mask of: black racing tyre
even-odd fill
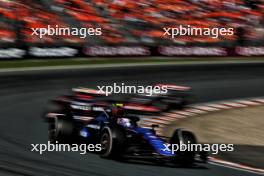
[[[170,143],[173,144],[180,144],[180,142],[183,144],[196,144],[197,142],[195,135],[192,132],[179,129],[180,130],[176,130],[170,140]],[[188,167],[193,165],[195,160],[195,151],[176,151],[176,155],[173,159],[173,161],[176,165],[177,164],[184,166],[188,166]]]
[[[68,117],[56,117],[48,121],[49,126],[48,128],[49,138],[50,142],[54,143],[57,141],[62,143],[63,142],[68,142],[72,141],[74,132],[74,124],[72,120],[68,119],[65,119]]]
[[[124,139],[122,133],[119,129],[115,128],[106,127],[102,132],[101,135],[100,142],[102,149],[100,155],[102,158],[115,159],[120,159],[122,154],[122,149],[124,141]]]

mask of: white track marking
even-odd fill
[[[164,113],[164,115],[174,118],[176,119],[174,120],[185,118],[185,116],[174,113]]]
[[[238,100],[235,102],[246,105],[251,106],[261,105],[261,103],[253,102],[255,101],[245,100]]]
[[[263,173],[258,173],[260,172],[253,171],[246,169],[241,168],[232,166],[221,164],[217,162],[215,162],[209,161],[211,162],[207,162],[213,165],[224,167],[236,170],[241,171],[252,173],[260,175],[263,175]]]
[[[224,105],[236,108],[247,107],[249,106],[246,105],[233,102],[223,102],[222,105]]]
[[[208,112],[219,111],[220,109],[212,107],[205,105],[196,105],[192,107],[199,110],[203,110]]]
[[[185,111],[197,114],[204,114],[208,112],[206,111],[193,108],[188,108],[186,109],[185,110]]]
[[[216,108],[220,110],[230,109],[233,107],[223,105],[221,104],[208,104],[209,108],[210,107]]]

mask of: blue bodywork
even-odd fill
[[[165,147],[167,144],[164,140],[154,134],[152,129],[147,128],[143,128],[135,126],[136,127],[122,127],[130,131],[132,131],[136,134],[137,134],[143,137],[154,149],[158,154],[165,156],[175,156],[175,153],[172,153],[172,151]],[[107,114],[106,113],[102,113],[101,115],[94,119],[95,121],[91,124],[87,125],[89,126],[93,125],[93,127],[97,126],[98,128],[102,127],[102,125],[108,122],[109,118]],[[85,127],[80,130],[80,135],[86,138],[92,137],[91,136],[90,132],[89,134],[89,129],[88,129]]]
[[[134,130],[138,133],[143,136],[145,140],[149,142],[149,144],[151,144],[157,153],[162,154],[160,155],[171,156],[175,156],[175,154],[172,154],[171,150],[166,150],[166,146],[165,148],[166,143],[161,139],[155,135],[152,131],[152,130],[145,128],[135,128]]]

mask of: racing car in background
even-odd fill
[[[129,113],[134,114],[142,114],[146,115],[150,114],[151,115],[159,113],[166,112],[172,110],[181,110],[185,107],[192,102],[191,89],[190,87],[174,85],[170,84],[156,84],[155,87],[166,87],[167,91],[166,93],[159,93],[153,92],[151,96],[145,93],[143,94],[139,94],[133,95],[121,103],[125,104],[124,105],[124,109]]]
[[[87,88],[76,88],[72,89],[72,94],[60,96],[52,100],[51,106],[53,110],[58,109],[55,111],[69,111],[80,116],[96,116],[100,114],[105,108],[112,104],[122,104],[126,114],[149,115],[156,115],[160,113],[172,110],[180,110],[182,109],[191,102],[191,94],[190,92],[191,88],[189,87],[173,85],[157,84],[156,87],[167,86],[167,93],[157,93],[153,92],[151,97],[147,94],[133,94],[118,96],[114,95],[106,96],[104,92],[99,92],[99,91]]]
[[[57,113],[51,111],[46,113],[45,116],[49,125],[49,139],[51,142],[70,143],[78,139],[78,142],[90,144],[101,144],[101,150],[99,153],[100,157],[118,160],[125,159],[136,159],[145,160],[158,163],[167,163],[178,164],[186,166],[191,166],[198,160],[203,162],[207,162],[207,154],[197,151],[181,151],[173,153],[171,148],[167,151],[165,147],[169,144],[193,144],[197,143],[195,135],[189,131],[181,129],[176,129],[171,137],[159,136],[156,132],[157,125],[153,124],[150,128],[146,128],[140,127],[137,122],[141,119],[137,116],[129,116],[124,114],[124,109],[119,106],[111,106],[102,111],[100,115],[92,117],[88,116],[81,118],[79,116],[68,111]]]

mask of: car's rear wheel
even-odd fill
[[[55,143],[58,139],[58,135],[57,124],[56,120],[57,122],[57,118],[53,118],[49,120],[48,125],[48,137],[50,142]]]
[[[48,133],[48,135],[50,142],[55,143],[56,141],[61,142],[68,142],[72,141],[74,132],[74,125],[72,121],[67,119],[64,117],[56,117],[54,118],[49,120]]]

